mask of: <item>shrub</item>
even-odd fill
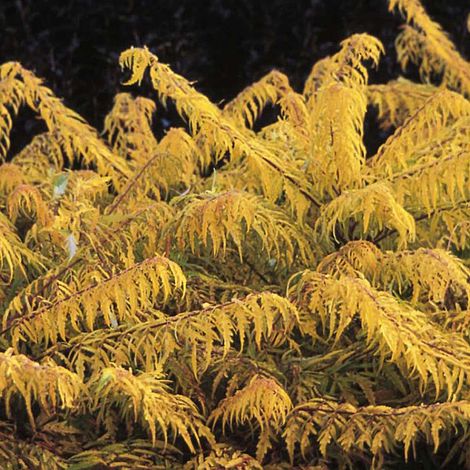
[[[301,94],[293,90],[284,74],[273,71],[220,108],[145,48],[129,49],[120,56],[121,67],[130,69],[129,85],[141,82],[148,75],[161,103],[173,102],[188,127],[172,129],[158,142],[152,131],[153,101],[121,92],[105,121],[103,137],[63,103],[40,80],[17,62],[0,65],[0,267],[2,315],[0,338],[0,459],[3,468],[188,468],[403,468],[404,460],[469,466],[470,378],[469,312],[470,274],[465,256],[469,245],[470,185],[470,66],[416,0],[390,0],[390,9],[399,8],[407,22],[396,42],[400,64],[416,63],[425,85],[399,79],[383,85],[368,85],[368,66],[377,64],[384,49],[378,39],[361,33],[344,40],[338,53],[314,65]],[[26,104],[45,122],[48,131],[36,136],[17,156],[8,153],[13,116]],[[368,105],[377,107],[378,124],[392,133],[374,156],[366,155],[362,127]],[[279,107],[278,121],[256,132],[255,123],[267,105]]]

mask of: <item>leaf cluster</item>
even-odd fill
[[[470,273],[468,263],[470,224],[470,67],[439,26],[431,20],[418,0],[389,0],[390,8],[400,10],[407,24],[397,40],[398,59],[404,68],[410,60],[419,66],[423,85],[401,78],[385,84],[369,84],[369,67],[376,66],[384,51],[381,42],[368,34],[356,34],[342,41],[337,53],[314,64],[302,91],[295,91],[284,74],[272,70],[221,108],[146,48],[131,48],[120,55],[120,65],[130,70],[129,86],[149,79],[162,107],[171,101],[186,124],[157,140],[151,122],[158,109],[152,100],[120,92],[99,133],[65,105],[34,73],[11,61],[0,66],[0,459],[1,468],[80,469],[117,468],[241,468],[396,468],[423,452],[437,465],[469,466],[470,380]],[[28,106],[48,127],[15,156],[9,151],[13,121],[21,106]],[[366,154],[364,122],[368,106],[377,107],[377,125],[391,132],[374,156]],[[258,130],[257,121],[268,104],[279,109],[277,121]]]

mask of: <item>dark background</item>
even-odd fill
[[[125,88],[120,85],[123,77],[118,65],[119,53],[130,46],[146,45],[177,72],[197,82],[197,88],[217,102],[232,98],[244,87],[273,68],[286,72],[295,88],[300,89],[312,65],[317,59],[336,52],[340,41],[354,32],[367,32],[380,38],[386,47],[388,54],[371,78],[372,82],[383,82],[401,74],[393,51],[393,42],[403,22],[399,15],[388,13],[386,0],[176,0],[60,0],[0,0],[0,62],[16,59],[45,79],[47,85],[71,107],[80,113],[93,125],[102,128],[103,118],[111,106],[114,94]],[[468,58],[470,50],[469,34],[466,29],[466,16],[470,11],[470,0],[422,0],[428,11],[449,33],[460,51]],[[34,117],[23,112],[16,121],[15,134],[29,134],[38,130]],[[133,91],[149,96],[153,94],[145,86]],[[155,126],[165,127],[161,110]]]

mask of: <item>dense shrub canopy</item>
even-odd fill
[[[77,469],[126,468],[272,468],[404,468],[406,464],[470,466],[468,451],[470,414],[469,271],[467,253],[470,242],[470,65],[417,0],[389,0],[389,9],[402,15],[405,24],[395,43],[400,66],[415,64],[423,83],[402,78],[378,85],[369,85],[369,69],[377,66],[385,52],[381,41],[367,33],[354,34],[342,41],[336,53],[314,64],[302,90],[295,91],[286,75],[274,69],[220,107],[146,47],[125,49],[118,60],[128,77],[126,85],[150,84],[158,101],[124,92],[117,95],[100,132],[65,105],[37,75],[16,61],[0,65],[0,296],[2,320],[0,335],[0,460],[2,468]],[[19,109],[29,108],[48,129],[37,135],[18,153],[11,151],[11,134]],[[376,109],[377,126],[391,135],[372,156],[365,147],[364,122],[368,107]],[[184,123],[158,138],[152,128],[153,115],[171,103]],[[275,123],[259,126],[260,116],[268,105],[279,111]]]

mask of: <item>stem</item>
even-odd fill
[[[115,200],[109,207],[108,215],[109,214],[113,213],[118,206],[125,198],[135,184],[147,169],[157,158],[163,156],[163,153],[156,152],[156,154],[146,162],[136,174],[129,182],[124,190]]]

